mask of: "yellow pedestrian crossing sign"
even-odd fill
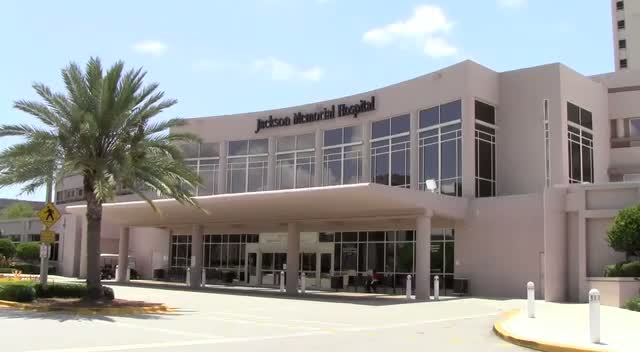
[[[45,230],[40,233],[40,241],[47,244],[50,244],[55,242],[55,234],[53,231],[47,230]]]
[[[53,203],[50,202],[38,212],[38,217],[45,226],[47,230],[56,223],[60,219],[61,215],[59,211],[56,208]]]

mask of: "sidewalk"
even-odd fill
[[[495,330],[498,335],[513,343],[545,351],[640,351],[640,345],[637,339],[638,329],[640,325],[640,313],[607,306],[601,306],[601,344],[593,344],[589,342],[589,304],[561,304],[536,301],[536,318],[532,319],[527,317],[526,307],[523,306],[522,310],[506,315],[495,324]]]

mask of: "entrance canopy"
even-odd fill
[[[176,228],[188,228],[194,224],[202,224],[207,228],[230,232],[277,231],[286,231],[287,223],[296,222],[302,231],[329,231],[337,227],[344,228],[379,228],[405,226],[412,229],[415,225],[415,217],[426,213],[432,215],[434,222],[450,222],[463,219],[468,203],[466,198],[452,197],[429,192],[404,189],[369,183],[360,184],[258,192],[214,195],[195,198],[201,209],[182,205],[174,199],[153,200],[160,212],[156,212],[144,201],[103,204],[103,219],[119,225]],[[74,214],[85,215],[86,205],[67,206],[67,211]]]

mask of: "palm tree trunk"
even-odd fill
[[[87,223],[87,278],[87,286],[89,299],[98,299],[102,297],[102,290],[100,278],[100,240],[101,234],[102,204],[96,199],[95,192],[95,183],[92,176],[84,175],[84,191],[87,204],[87,211],[86,215]]]

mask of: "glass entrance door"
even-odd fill
[[[261,280],[259,281],[261,285],[271,285],[275,286],[280,284],[280,273],[284,268],[284,264],[286,264],[287,253],[262,253]]]

